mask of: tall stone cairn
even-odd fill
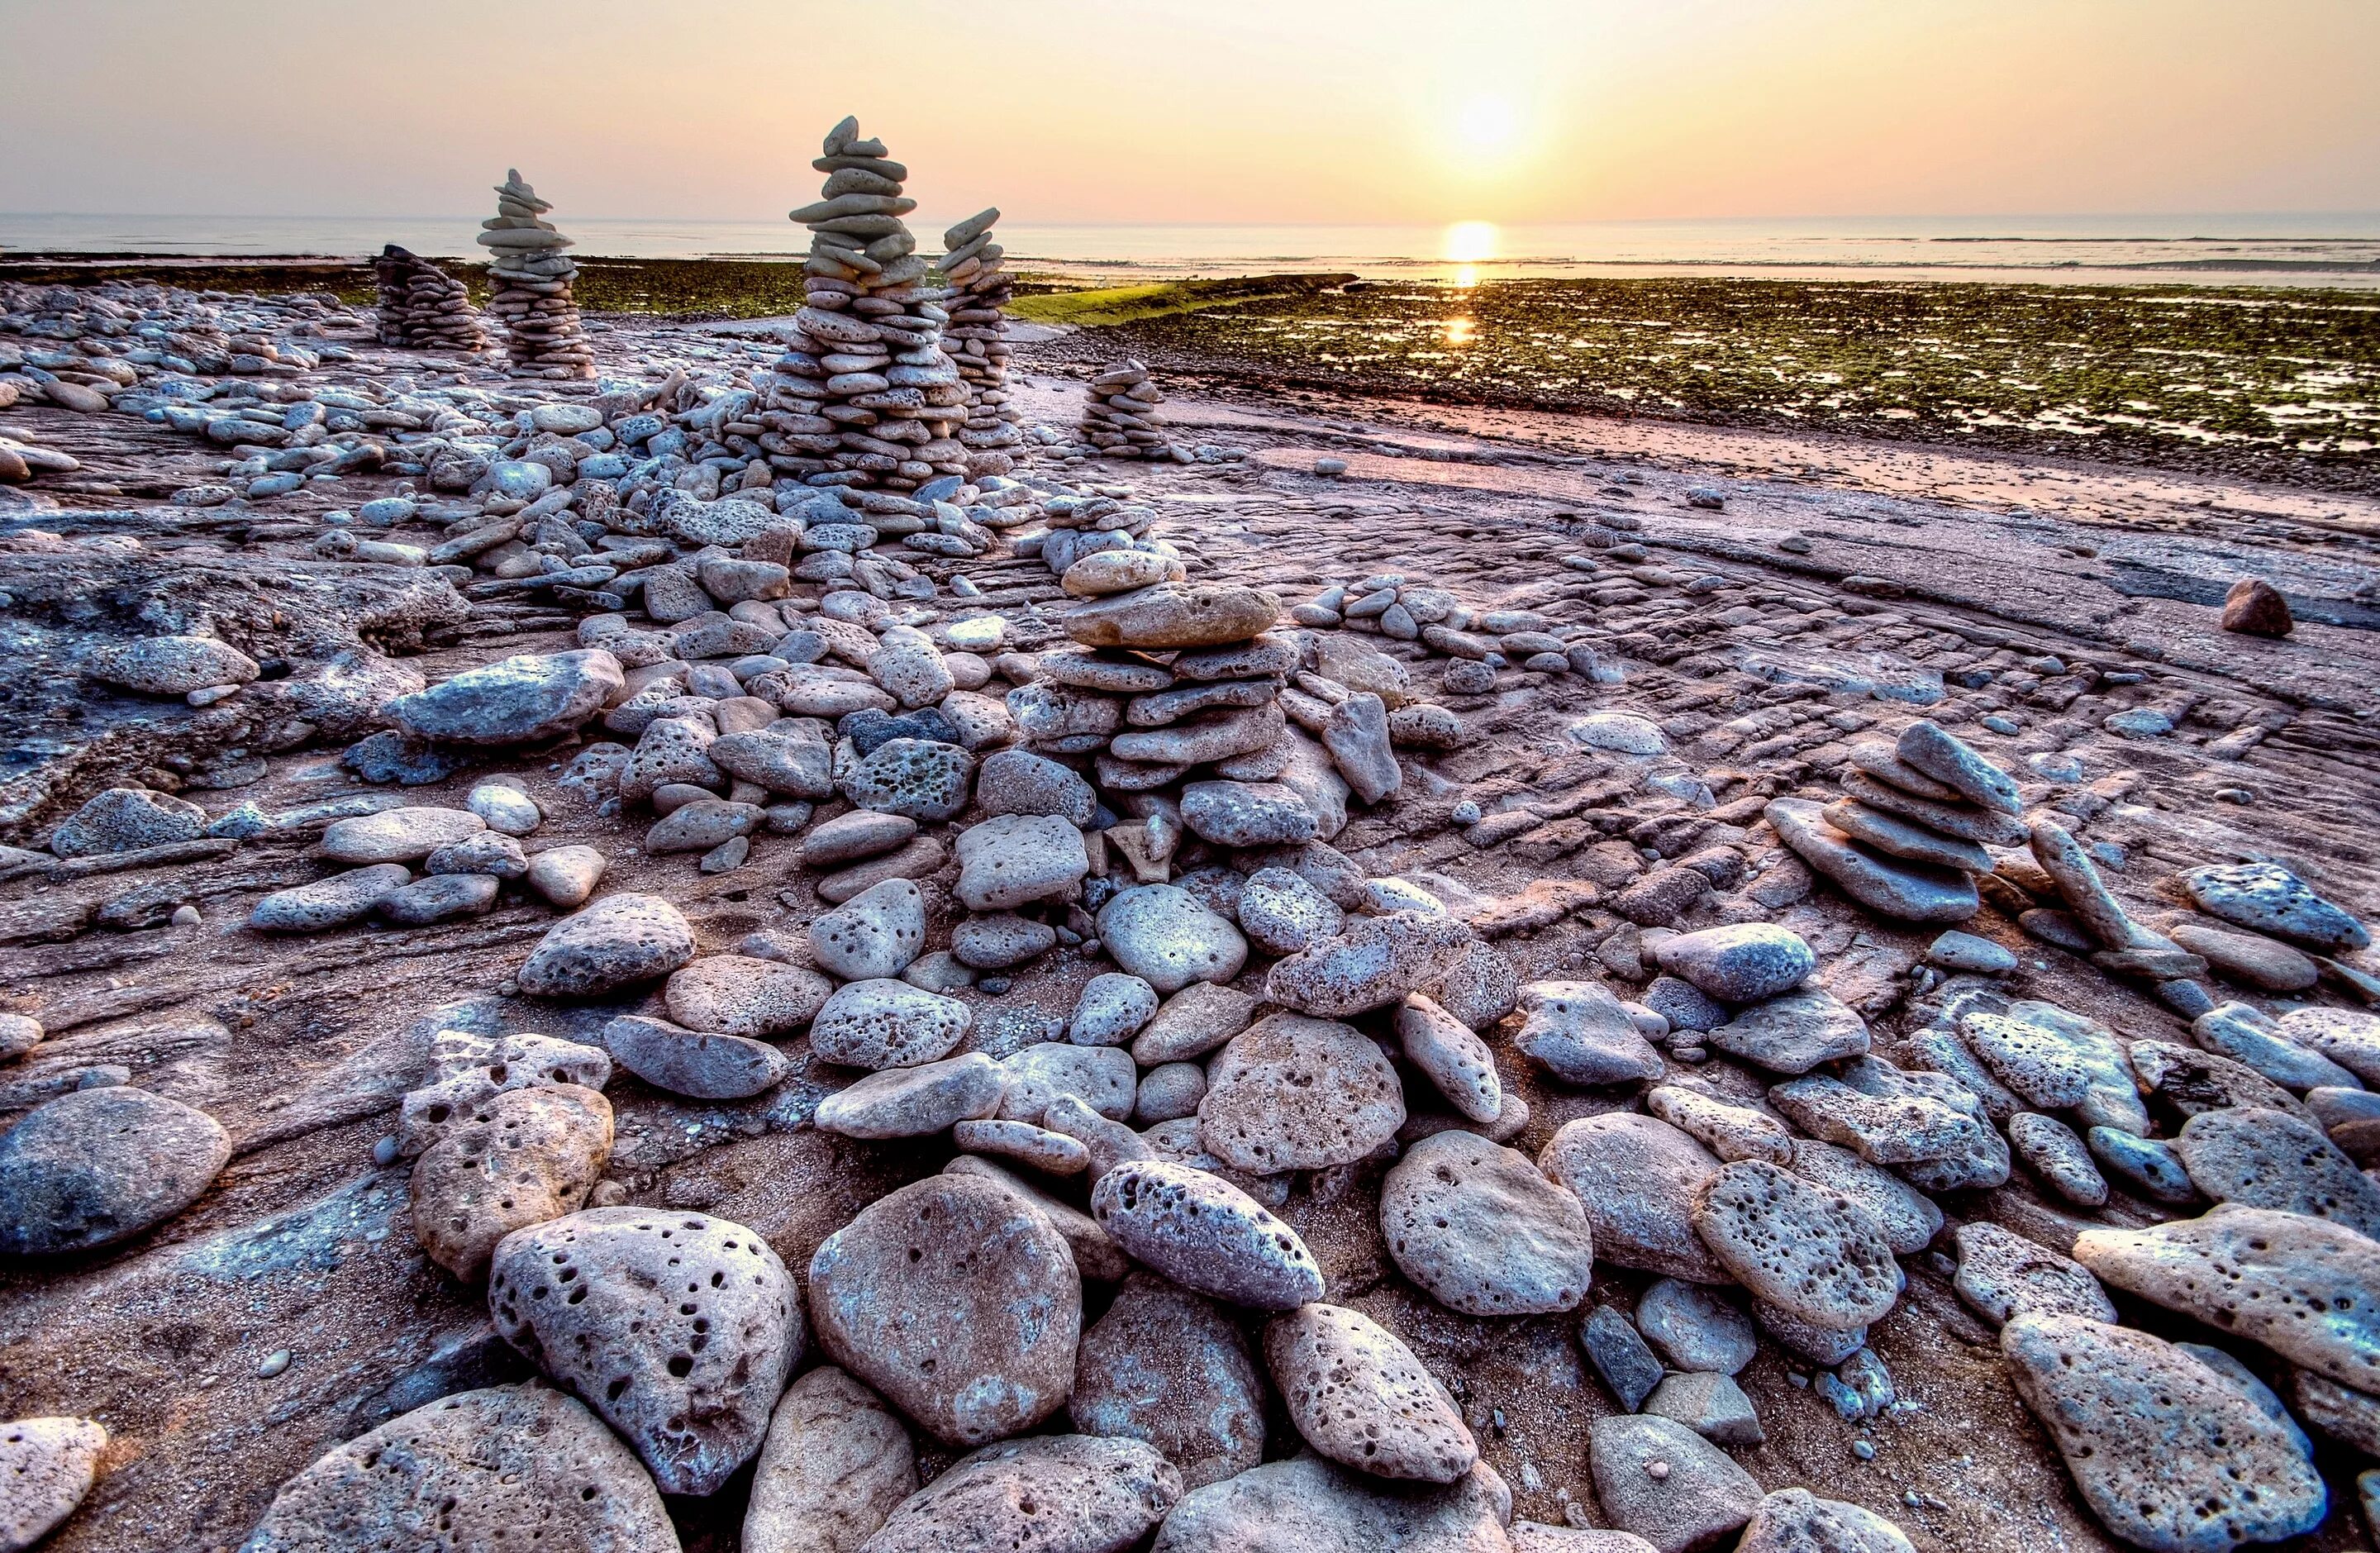
[[[394,347],[474,354],[485,348],[486,337],[477,313],[469,302],[465,285],[429,261],[397,245],[389,244],[373,262],[378,288],[378,326],[381,344]]]
[[[497,187],[499,214],[483,222],[478,243],[492,249],[493,294],[488,309],[507,330],[507,350],[513,375],[561,380],[593,377],[592,352],[583,332],[572,291],[578,267],[561,251],[574,244],[542,216],[552,208],[511,168],[505,184]]]
[[[945,291],[930,284],[930,273],[902,217],[916,206],[902,194],[906,167],[887,159],[880,140],[860,139],[856,119],[847,117],[829,133],[814,167],[827,175],[820,200],[789,213],[813,234],[806,273],[806,300],[788,336],[788,349],[774,365],[761,422],[771,466],[817,486],[873,487],[905,492],[939,477],[967,475],[967,450],[954,435],[966,417],[967,386],[942,350]]]
[[[1014,405],[1006,384],[1010,347],[1004,337],[1003,309],[1014,294],[1014,282],[1005,271],[1002,248],[992,240],[991,229],[1001,214],[995,207],[948,228],[944,236],[945,253],[940,266],[943,285],[950,290],[951,322],[944,331],[944,347],[968,390],[967,416],[957,440],[970,452],[970,474],[1006,474],[1014,465],[1004,451],[1022,442],[1021,413]]]
[[[1084,440],[1101,457],[1162,460],[1176,456],[1163,431],[1159,407],[1164,397],[1153,381],[1149,369],[1137,359],[1128,359],[1120,366],[1097,375],[1091,381],[1079,430]]]

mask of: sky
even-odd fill
[[[999,204],[1013,222],[1507,223],[1794,216],[2380,211],[2380,4],[2361,0],[918,0],[856,5],[771,0],[0,0],[0,33],[12,57],[0,95],[0,212],[363,216],[475,212],[515,164],[567,216],[769,220],[815,194],[820,138],[845,112],[886,141],[929,215]]]

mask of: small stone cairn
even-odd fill
[[[867,487],[906,492],[940,477],[965,477],[968,451],[953,435],[966,418],[967,386],[941,347],[945,292],[929,284],[929,271],[902,217],[916,205],[901,192],[907,168],[888,159],[880,140],[860,139],[856,119],[846,117],[829,133],[815,168],[828,175],[818,201],[789,213],[812,232],[804,306],[796,315],[787,351],[774,365],[765,406],[777,448],[771,463],[813,485]]]
[[[1009,346],[1005,340],[1002,309],[1014,294],[1014,282],[1004,270],[1003,249],[992,239],[992,227],[1001,214],[995,207],[950,227],[944,235],[946,252],[940,265],[943,283],[951,291],[951,322],[944,331],[943,346],[969,391],[967,416],[957,440],[970,451],[969,470],[978,473],[1006,474],[1013,467],[1004,450],[1022,443],[1021,414],[1014,406],[1006,385]]]
[[[1928,721],[1906,729],[1895,744],[1875,739],[1853,746],[1842,783],[1845,795],[1828,804],[1794,797],[1776,799],[1765,812],[1787,846],[1865,907],[1902,920],[1948,923],[1964,920],[1981,907],[1974,879],[1993,873],[1995,858],[1985,846],[2020,847],[2030,839],[2016,783],[1962,742]]]
[[[499,212],[485,222],[477,241],[493,252],[492,275],[494,293],[488,310],[506,327],[508,354],[514,374],[558,380],[592,378],[592,351],[583,334],[572,292],[577,266],[561,251],[573,243],[542,216],[552,208],[511,168],[505,184],[498,187]]]
[[[389,244],[373,264],[379,291],[378,325],[381,343],[393,347],[474,354],[485,348],[486,339],[476,310],[470,305],[465,285],[430,262],[398,245]]]
[[[1170,443],[1163,431],[1158,406],[1164,397],[1153,382],[1149,369],[1137,359],[1131,359],[1091,379],[1080,429],[1081,436],[1101,456],[1115,458],[1177,459],[1183,456]]]

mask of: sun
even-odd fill
[[[1465,101],[1458,110],[1454,122],[1455,139],[1467,151],[1480,154],[1506,151],[1517,140],[1521,128],[1521,115],[1515,104],[1508,99],[1496,96],[1477,96]]]
[[[1442,239],[1441,259],[1451,262],[1470,264],[1497,258],[1500,236],[1495,224],[1483,221],[1463,221],[1447,227]]]

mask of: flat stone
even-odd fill
[[[110,855],[200,838],[206,833],[208,820],[204,809],[188,800],[143,788],[117,786],[96,795],[50,834],[49,849],[58,857]]]
[[[86,663],[87,673],[102,682],[150,695],[177,697],[219,686],[242,685],[256,681],[261,670],[256,661],[230,644],[207,637],[168,636],[109,645],[92,653]]]
[[[1080,1046],[1114,1046],[1132,1039],[1157,1013],[1160,1004],[1155,989],[1139,977],[1110,971],[1092,977],[1081,991],[1068,1023],[1067,1038]]]
[[[1654,953],[1662,969],[1687,981],[1710,997],[1730,1003],[1755,1003],[1791,990],[1815,969],[1816,957],[1801,935],[1767,923],[1741,923],[1675,935],[1661,940]]]
[[[1478,1036],[1427,996],[1408,993],[1399,1005],[1392,1022],[1405,1057],[1467,1120],[1492,1123],[1502,1111],[1503,1093],[1491,1051]]]
[[[820,1244],[809,1267],[810,1312],[821,1343],[837,1361],[941,1440],[952,1446],[973,1446],[1026,1430],[1063,1405],[1073,1382],[1081,1316],[1081,1281],[1067,1244],[1044,1216],[987,1181],[946,1173],[912,1183],[876,1201]]]
[[[2208,1366],[2151,1334],[2071,1316],[2021,1316],[2001,1329],[2001,1346],[2016,1391],[2046,1429],[2095,1514],[2119,1537],[2140,1547],[2170,1550],[2226,1549],[2243,1542],[2278,1541],[2313,1529],[2327,1510],[2327,1494],[2301,1446],[2238,1389]]]
[[[1470,1133],[1447,1130],[1416,1143],[1387,1175],[1380,1191],[1380,1223],[1391,1256],[1409,1279],[1447,1307],[1472,1316],[1512,1316],[1572,1309],[1585,1298],[1592,1280],[1594,1245],[1586,1214],[1568,1190],[1548,1181],[1524,1155]]]
[[[1264,1390],[1253,1358],[1235,1321],[1212,1301],[1142,1271],[1127,1278],[1104,1316],[1083,1335],[1068,1411],[1076,1426],[1092,1435],[1144,1440],[1174,1465],[1187,1489],[1222,1481],[1258,1465],[1265,1438]]]
[[[1127,1051],[1112,1047],[1085,1047],[1061,1042],[1039,1042],[1028,1045],[1002,1061],[1007,1086],[1000,1116],[1038,1123],[1051,1105],[1062,1097],[1072,1096],[1109,1120],[1123,1121],[1132,1114],[1137,1081],[1136,1069]]]
[[[1090,825],[1099,802],[1095,789],[1081,775],[1060,763],[1022,749],[1003,749],[985,758],[977,778],[977,798],[987,815],[1049,815],[1061,817],[1078,828]]]
[[[1694,1195],[1705,1181],[1721,1170],[1721,1162],[1688,1134],[1650,1116],[1621,1110],[1565,1122],[1538,1156],[1539,1170],[1579,1199],[1590,1223],[1596,1254],[1603,1262],[1703,1283],[1728,1283],[1733,1276],[1694,1231],[1692,1217]]]
[[[1099,1175],[1090,1198],[1093,1217],[1133,1257],[1186,1289],[1239,1305],[1260,1309],[1287,1309],[1321,1297],[1324,1283],[1313,1256],[1293,1230],[1222,1178],[1190,1166],[1154,1159],[1133,1159],[1117,1164]]]
[[[2302,1116],[2307,1109],[2295,1096],[2245,1064],[2206,1050],[2160,1041],[2135,1039],[2129,1054],[2131,1065],[2149,1092],[2185,1118],[2216,1110],[2244,1108],[2270,1110]]]
[[[389,700],[382,711],[396,726],[414,736],[444,743],[486,746],[539,742],[576,731],[626,689],[622,666],[609,651],[592,649],[545,655],[519,655],[468,670],[430,688]]]
[[[1167,998],[1133,1042],[1132,1050],[1135,1062],[1145,1068],[1199,1057],[1218,1048],[1249,1025],[1258,1000],[1217,982],[1195,981]]]
[[[1695,1553],[1717,1547],[1748,1522],[1765,1497],[1758,1482],[1720,1450],[1686,1426],[1663,1417],[1637,1413],[1595,1419],[1590,1430],[1589,1464],[1598,1501],[1606,1515],[1620,1528],[1643,1537],[1661,1553]]]
[[[1662,1379],[1665,1368],[1625,1314],[1613,1305],[1602,1304],[1593,1309],[1579,1329],[1579,1341],[1593,1368],[1627,1412],[1636,1412]]]
[[[1749,1447],[1764,1443],[1767,1438],[1752,1402],[1730,1375],[1707,1372],[1668,1374],[1645,1401],[1643,1412],[1684,1425],[1702,1437],[1724,1446]]]
[[[820,1100],[813,1119],[819,1129],[856,1138],[880,1139],[930,1135],[945,1132],[961,1120],[992,1117],[1005,1094],[1006,1076],[997,1062],[980,1052],[965,1056],[875,1073]]]
[[[1847,1149],[1817,1139],[1796,1137],[1789,1168],[1804,1181],[1857,1204],[1876,1223],[1896,1256],[1911,1256],[1927,1246],[1944,1225],[1943,1214],[1928,1196],[1891,1171],[1867,1162]]]
[[[811,1022],[810,1043],[813,1052],[823,1061],[874,1070],[913,1066],[937,1061],[950,1052],[965,1035],[972,1018],[967,1004],[893,979],[877,978],[847,983],[833,993]]]
[[[1796,1140],[1782,1122],[1755,1108],[1730,1103],[1682,1086],[1665,1085],[1647,1090],[1643,1098],[1649,1113],[1695,1137],[1724,1161],[1758,1158],[1780,1165],[1791,1163]]]
[[[1900,760],[1976,805],[2013,817],[2022,815],[2024,804],[2015,780],[1985,759],[1979,753],[1929,720],[1919,720],[1902,730],[1894,749]]]
[[[1874,1165],[1905,1165],[1966,1154],[1983,1144],[1989,1124],[1948,1096],[1917,1091],[1893,1096],[1871,1095],[1832,1077],[1812,1076],[1776,1086],[1769,1092],[1771,1102],[1793,1123],[1816,1138],[1846,1147]]]
[[[355,922],[370,914],[383,898],[410,882],[410,872],[404,865],[391,863],[352,869],[319,880],[270,893],[260,900],[249,919],[249,927],[261,932],[295,933],[319,932]]]
[[[624,1015],[608,1022],[601,1032],[604,1048],[621,1066],[662,1091],[702,1099],[735,1099],[759,1094],[780,1083],[789,1071],[786,1058],[775,1048],[757,1039],[727,1034],[689,1030],[662,1019],[642,1015]]]
[[[1921,823],[1847,797],[1826,806],[1822,814],[1826,822],[1853,841],[1884,855],[1907,861],[1975,874],[1989,873],[1994,864],[1990,854],[1978,843],[1943,834]]]
[[[1268,1016],[1232,1038],[1209,1065],[1208,1092],[1199,1110],[1199,1135],[1209,1151],[1231,1166],[1259,1174],[1325,1168],[1362,1159],[1393,1137],[1407,1116],[1399,1079],[1378,1045],[1345,1025],[1284,1013]]]
[[[963,905],[977,912],[1006,910],[1030,902],[1069,895],[1088,873],[1090,865],[1081,832],[1070,820],[1055,815],[1006,815],[994,817],[969,828],[957,838],[956,852],[961,870],[953,892]]]
[[[2304,947],[2328,952],[2366,947],[2371,940],[2368,931],[2350,914],[2319,895],[2290,871],[2270,862],[2202,867],[2180,875],[2181,886],[2199,909],[2235,926],[2272,935]]]
[[[841,783],[844,795],[857,807],[902,816],[922,822],[948,820],[966,806],[975,758],[956,746],[909,738],[889,740],[859,762]]]
[[[2068,1125],[2054,1118],[2028,1111],[2010,1117],[2005,1126],[2012,1153],[2064,1199],[2084,1208],[2104,1207],[2108,1195],[2108,1184],[2093,1162],[2086,1145]]]
[[[323,855],[334,862],[352,865],[418,861],[444,846],[466,841],[486,830],[484,819],[467,810],[432,807],[402,807],[335,821],[325,830],[322,843]]]
[[[1273,783],[1205,782],[1185,784],[1180,803],[1184,823],[1199,837],[1221,846],[1245,849],[1302,843],[1315,838],[1317,826],[1313,812],[1296,790]]]
[[[1857,1013],[1824,989],[1812,989],[1778,997],[1739,1011],[1734,1019],[1706,1033],[1707,1044],[1770,1072],[1792,1075],[1804,1074],[1822,1063],[1863,1055],[1869,1050],[1870,1037],[1866,1023]]]
[[[1718,1261],[1758,1298],[1807,1322],[1838,1329],[1872,1324],[1889,1312],[1904,1284],[1902,1275],[1878,1224],[1849,1198],[1828,1193],[1766,1161],[1743,1160],[1725,1165],[1696,1189],[1692,1214],[1694,1226]]]
[[[2380,1191],[2313,1122],[2276,1110],[2248,1108],[2208,1110],[2187,1121],[2175,1145],[2194,1185],[2210,1200],[2322,1218],[2380,1241]]]
[[[0,1426],[0,1546],[14,1550],[30,1549],[75,1511],[94,1483],[110,1437],[103,1426],[83,1418],[51,1416],[17,1419]]]
[[[1184,1495],[1159,1532],[1151,1553],[1507,1553],[1512,1547],[1501,1523],[1510,1497],[1488,1473],[1475,1470],[1452,1487],[1419,1490],[1340,1467],[1316,1455],[1266,1463]]]
[[[2228,931],[2194,921],[2174,926],[2168,934],[2181,949],[2204,958],[2218,975],[2238,983],[2272,992],[2296,992],[2313,988],[2319,980],[2319,967],[2312,958],[2288,945],[2259,934]]]
[[[1179,1471],[1152,1447],[1136,1439],[1074,1434],[1020,1438],[985,1447],[955,1462],[895,1510],[866,1547],[874,1553],[1121,1553],[1140,1542],[1173,1506],[1184,1486]]]
[[[796,1290],[782,1261],[756,1231],[708,1215],[633,1207],[592,1208],[514,1232],[497,1246],[490,1269],[489,1307],[499,1333],[547,1374],[579,1396],[630,1443],[664,1493],[704,1495],[714,1491],[759,1452],[785,1379],[803,1355],[804,1333]]]
[[[1262,633],[1279,620],[1281,606],[1272,593],[1231,584],[1165,583],[1102,598],[1070,609],[1060,617],[1060,625],[1069,637],[1087,646],[1151,649],[1206,647],[1245,640]]]
[[[1344,911],[1302,876],[1288,868],[1264,868],[1250,876],[1241,893],[1235,914],[1242,930],[1260,947],[1283,956],[1295,954],[1339,935],[1346,926]]]
[[[1330,1461],[1372,1475],[1447,1485],[1467,1474],[1477,1461],[1477,1447],[1451,1398],[1397,1337],[1359,1312],[1317,1301],[1273,1318],[1265,1329],[1266,1361],[1292,1421],[1307,1443]]]
[[[627,1446],[574,1397],[532,1383],[464,1391],[441,1398],[327,1451],[283,1485],[243,1547],[255,1550],[405,1547],[429,1553],[463,1553],[547,1540],[555,1546],[618,1553],[674,1553],[680,1542],[654,1482]]]
[[[1369,806],[1399,792],[1403,777],[1394,755],[1386,706],[1381,698],[1369,692],[1352,695],[1330,710],[1319,735],[1337,770],[1357,797]]]
[[[1682,1371],[1731,1375],[1739,1374],[1758,1353],[1757,1335],[1751,1320],[1718,1291],[1698,1284],[1665,1277],[1650,1284],[1637,1301],[1634,1326],[1670,1365]]]
[[[1140,977],[1160,994],[1176,993],[1195,981],[1225,982],[1237,975],[1247,958],[1247,942],[1232,924],[1212,912],[1187,892],[1174,885],[1148,885],[1122,891],[1098,911],[1097,925],[1101,944],[1123,970]]]
[[[809,967],[735,954],[700,957],[672,975],[662,992],[672,1018],[689,1029],[765,1040],[786,1037],[806,1026],[830,998],[834,984]]]
[[[1995,1324],[2003,1324],[2022,1315],[2079,1316],[2095,1321],[2114,1322],[2118,1316],[2114,1306],[2091,1273],[2073,1260],[1992,1222],[1978,1220],[1961,1225],[1954,1232],[1959,1265],[1953,1286],[1964,1303]]]
[[[1939,935],[1926,950],[1927,963],[1942,969],[1994,976],[2005,975],[2016,969],[2018,958],[2014,952],[1992,940],[1951,928]]]
[[[1666,1070],[1660,1058],[1615,994],[1597,981],[1548,981],[1529,984],[1520,989],[1518,1001],[1524,1022],[1512,1042],[1513,1049],[1569,1085],[1597,1086],[1660,1079]]]
[[[624,987],[660,979],[694,958],[695,949],[690,925],[670,902],[650,895],[624,893],[605,897],[552,928],[516,976],[522,991],[531,996],[589,1000]]]
[[[613,1140],[613,1110],[601,1094],[571,1084],[503,1090],[443,1124],[438,1139],[416,1160],[409,1185],[415,1235],[431,1259],[463,1282],[475,1283],[486,1277],[491,1257],[499,1241],[516,1230],[562,1217],[579,1209],[609,1159]]]
[[[1631,1533],[1553,1525],[1515,1519],[1508,1529],[1512,1553],[1654,1553],[1651,1544]]]
[[[0,1253],[15,1256],[52,1256],[108,1245],[132,1238],[184,1211],[202,1195],[232,1156],[231,1137],[211,1116],[166,1097],[122,1084],[71,1091],[35,1107],[0,1138]]]
[[[2198,1195],[2177,1152],[2168,1142],[2140,1137],[2109,1126],[2094,1126],[2085,1134],[2086,1146],[2095,1161],[2135,1194],[2150,1201],[2185,1206],[2198,1201]]]
[[[2192,1024],[2192,1039],[2202,1048],[2244,1064],[2278,1085],[2301,1092],[2322,1087],[2361,1087],[2361,1080],[2350,1070],[2292,1039],[2278,1024],[2250,1005],[2227,1001],[2196,1017]]]
[[[2352,1071],[2366,1086],[2380,1084],[2380,1017],[2362,1011],[2323,1007],[2292,1009],[2277,1022],[2280,1035]]]
[[[1815,870],[1834,881],[1851,898],[1872,910],[1897,919],[1918,922],[1959,922],[1974,915],[1981,904],[1971,878],[1955,870],[1888,857],[1864,849],[1824,821],[1822,806],[1807,800],[1778,797],[1763,810],[1781,841]]]
[[[850,981],[882,979],[898,976],[922,951],[928,931],[925,895],[912,880],[898,879],[881,881],[811,921],[808,933],[812,959],[822,970]]]
[[[1734,1553],[1915,1553],[1913,1547],[1896,1525],[1872,1511],[1850,1502],[1818,1498],[1802,1487],[1769,1494],[1757,1507]]]

